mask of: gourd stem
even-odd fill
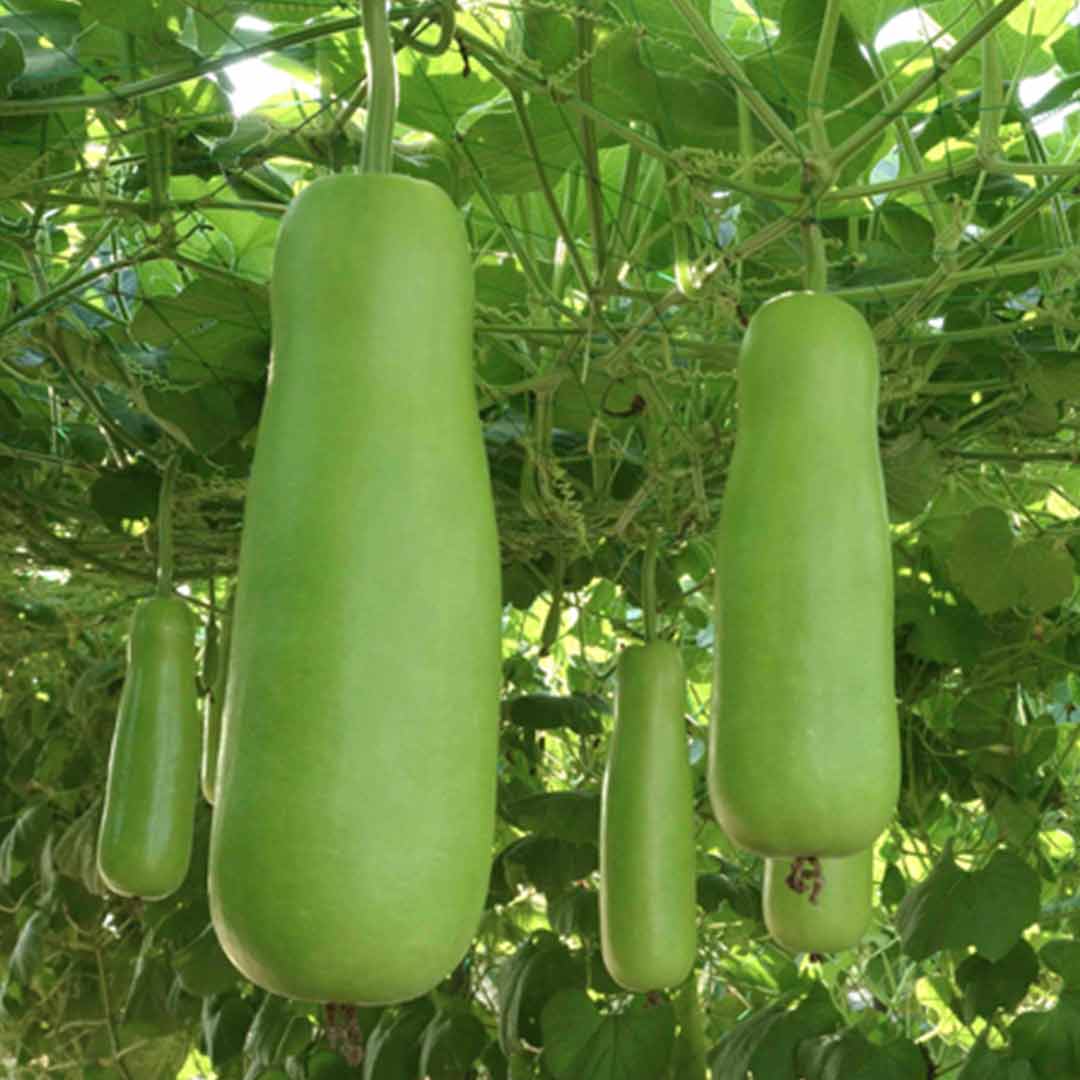
[[[171,596],[174,562],[174,555],[172,517],[172,499],[179,462],[179,456],[174,454],[167,463],[160,488],[158,516],[158,558],[156,594],[163,597]]]
[[[705,1080],[707,1073],[704,1014],[697,983],[697,973],[692,971],[689,977],[677,992],[674,999],[674,1010],[680,1029],[679,1037],[683,1044],[682,1062],[683,1066],[680,1076],[686,1080]]]
[[[806,288],[815,292],[825,292],[827,287],[827,263],[824,240],[819,225],[814,221],[809,221],[803,224],[803,237],[805,261],[805,280]]]
[[[652,643],[656,638],[657,629],[656,576],[656,567],[659,543],[659,530],[655,529],[650,532],[643,560],[642,596],[646,643]]]
[[[363,174],[392,172],[393,137],[398,105],[398,79],[388,13],[388,0],[362,0],[362,11],[364,23],[364,50],[368,86],[367,119],[361,164]]]

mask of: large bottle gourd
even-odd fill
[[[847,303],[826,294],[788,293],[765,304],[752,317],[739,355],[737,436],[717,534],[715,675],[710,740],[709,788],[714,811],[725,831],[738,845],[766,856],[843,856],[868,848],[889,821],[898,795],[900,764],[894,689],[892,562],[876,424],[879,374],[874,340],[863,318]]]
[[[431,184],[398,175],[342,175],[315,181],[294,202],[282,223],[273,268],[271,373],[245,512],[211,838],[209,893],[214,927],[229,958],[247,977],[275,993],[299,999],[376,1004],[404,1000],[428,991],[459,962],[476,928],[487,887],[493,830],[500,663],[499,565],[493,505],[472,380],[472,268],[463,222],[445,193]]]

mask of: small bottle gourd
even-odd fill
[[[641,992],[679,985],[691,971],[696,951],[695,844],[692,781],[683,716],[686,691],[682,659],[676,645],[656,640],[624,650],[618,658],[615,721],[602,788],[600,843],[600,918],[602,953],[607,970],[623,988]]]
[[[118,894],[155,900],[168,896],[183,884],[191,858],[195,807],[197,801],[200,736],[196,685],[195,620],[186,602],[177,596],[157,596],[139,602],[133,612],[127,646],[127,666],[110,754],[106,792],[98,840],[98,870],[107,887]]]
[[[793,952],[830,953],[856,945],[868,929],[872,913],[873,869],[873,851],[869,848],[850,856],[834,858],[803,857],[766,859],[763,886],[763,907],[765,922],[771,936],[779,944]]]

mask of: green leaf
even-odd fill
[[[900,1040],[881,1046],[872,1043],[860,1032],[848,1031],[836,1037],[805,1047],[799,1058],[806,1070],[806,1080],[926,1080],[928,1063],[916,1045],[908,1040]]]
[[[153,519],[157,513],[161,478],[157,470],[143,466],[135,466],[119,471],[103,471],[91,486],[89,493],[90,503],[96,513],[115,531],[122,531],[122,520]]]
[[[322,1048],[314,1051],[305,1062],[305,1080],[354,1080],[357,1074],[341,1054],[335,1051]],[[409,1075],[403,1072],[397,1075]]]
[[[573,791],[543,792],[518,800],[503,809],[505,819],[518,827],[540,835],[554,837],[573,844],[599,844],[600,798],[598,794]]]
[[[896,922],[904,952],[914,960],[921,960],[943,949],[974,946],[982,956],[992,961],[1002,959],[1015,944],[1021,932],[1037,919],[1039,910],[1039,878],[1024,861],[1010,851],[998,850],[984,869],[971,872],[960,870],[947,850],[927,878],[905,896],[897,911]]]
[[[584,966],[552,933],[539,933],[520,946],[516,953],[500,966],[496,978],[499,1006],[499,1043],[508,1058],[520,1051],[525,1043],[535,1046],[542,1044],[541,1013],[548,1000],[555,994],[568,988],[584,989],[587,981]]]
[[[890,512],[893,522],[908,521],[922,513],[937,491],[944,471],[944,465],[933,441],[917,431],[897,440],[882,450],[882,462]]]
[[[97,22],[124,32],[147,38],[160,34],[167,34],[169,20],[183,17],[185,6],[180,0],[83,0],[82,7],[87,22]]]
[[[797,1006],[791,1007],[789,999],[760,1010],[736,1026],[722,1038],[711,1061],[711,1069],[716,1080],[743,1080],[749,1068],[773,1080],[801,1080],[796,1057],[799,1044],[804,1040],[820,1036],[832,1031],[841,1023],[841,1018],[824,986],[815,984]]]
[[[597,941],[599,937],[599,898],[596,889],[581,885],[575,885],[548,897],[548,920],[553,930],[563,936],[576,935],[585,940]]]
[[[761,889],[749,881],[729,872],[719,871],[699,874],[696,880],[696,895],[697,903],[708,912],[712,912],[725,903],[738,915],[759,922],[763,922]]]
[[[244,1054],[260,1064],[266,1064],[277,1060],[279,1046],[293,1018],[293,1008],[289,1000],[267,992],[254,1017],[245,1035]]]
[[[149,385],[136,395],[149,415],[174,438],[196,453],[207,456],[213,455],[231,442],[240,439],[257,425],[263,394],[249,383],[229,382],[225,383],[210,383],[187,390],[162,390]]]
[[[208,1055],[218,1072],[242,1054],[247,1032],[256,1011],[249,1001],[235,994],[222,997],[205,998],[202,1015],[202,1029]]]
[[[233,986],[241,977],[221,948],[213,925],[208,925],[200,935],[173,956],[173,966],[181,986],[190,994],[204,997],[223,992]]]
[[[1017,546],[1012,556],[1010,569],[1015,575],[1019,584],[1019,602],[1022,607],[1034,612],[1046,611],[1068,600],[1074,589],[1074,566],[1072,558],[1063,543],[1058,543],[1047,536]]]
[[[991,813],[1002,838],[1017,848],[1021,848],[1032,842],[1041,822],[1041,812],[1039,804],[1035,800],[1015,797],[1007,791],[1001,791],[993,801]]]
[[[1070,939],[1058,939],[1047,942],[1041,949],[1039,955],[1041,961],[1049,969],[1060,975],[1069,990],[1080,989],[1080,942]]]
[[[1018,1017],[1009,1028],[1009,1035],[1014,1054],[1030,1061],[1039,1080],[1061,1080],[1080,1075],[1080,991],[1065,990],[1055,1007],[1045,1012],[1027,1012]]]
[[[653,1080],[662,1075],[671,1057],[675,1038],[674,1009],[666,999],[654,1004],[640,999],[623,1013],[602,1015],[584,990],[568,989],[555,994],[544,1007],[541,1020],[544,1043],[542,1062],[547,1071],[558,1080]]]
[[[1035,396],[1048,404],[1054,405],[1063,401],[1074,401],[1080,399],[1080,372],[1076,371],[1075,357],[1068,353],[1063,354],[1056,352],[1041,352],[1036,354],[1039,363],[1025,374],[1025,382]],[[1080,76],[1077,76],[1077,87],[1080,91]]]
[[[496,857],[496,869],[500,869],[511,888],[527,883],[550,895],[560,893],[572,883],[583,879],[598,868],[598,853],[596,840],[581,844],[568,842],[555,837],[529,835],[511,844]]]
[[[1034,1072],[1029,1062],[1016,1060],[1007,1052],[988,1049],[986,1042],[986,1036],[983,1032],[969,1054],[960,1072],[957,1076],[957,1080],[1036,1080]]]
[[[49,921],[49,915],[44,910],[35,910],[22,926],[9,960],[9,976],[23,985],[28,985],[40,967],[43,959],[44,949],[44,937]]]
[[[651,110],[654,122],[666,145],[675,148],[684,146],[699,147],[733,153],[737,152],[739,135],[736,98],[729,82],[682,75],[659,75],[654,78],[654,103]],[[756,120],[751,124],[756,133],[759,129]]]
[[[1015,578],[1008,570],[1014,542],[1013,534],[1005,512],[993,507],[982,507],[972,512],[962,525],[955,538],[949,564],[950,572],[957,584],[982,612],[989,614],[1009,608],[1019,601],[1020,588]]]
[[[990,631],[986,622],[970,603],[964,602],[955,605],[936,599],[914,617],[912,631],[905,644],[906,650],[914,656],[942,664],[956,664],[971,666],[980,658],[991,639]]]
[[[468,1072],[489,1044],[490,1040],[486,1028],[478,1018],[469,1012],[439,1012],[433,1017],[424,1031],[421,1045],[419,1073],[431,1080],[457,1080]]]
[[[531,694],[511,699],[504,708],[508,721],[531,731],[552,730],[565,727],[580,734],[600,734],[603,729],[597,713],[597,703],[595,698],[583,695],[560,696],[549,694]]]
[[[98,872],[96,854],[98,826],[100,811],[96,804],[73,821],[60,836],[54,847],[54,860],[58,872],[80,882],[87,891],[95,895],[105,895],[107,890]]]
[[[0,884],[9,885],[29,862],[39,853],[47,838],[52,822],[52,813],[47,800],[37,800],[20,811],[14,823],[0,844]]]
[[[26,67],[26,60],[19,37],[9,30],[0,29],[0,91],[6,96],[10,94],[11,85],[24,71]]]
[[[438,56],[428,56],[416,50],[407,49],[398,54],[398,64],[400,87],[399,118],[401,122],[436,135],[445,140],[452,141],[457,124],[469,110],[496,97],[502,88],[480,64],[470,64],[468,77],[464,73],[464,61],[459,49],[451,49]],[[469,18],[459,12],[457,18],[459,23]]]
[[[464,117],[459,126],[464,151],[490,191],[495,194],[524,194],[542,187],[537,165],[526,147],[512,103],[501,97],[474,108]],[[549,183],[554,186],[563,172],[579,159],[579,128],[577,122],[548,97],[534,95],[529,99],[525,110],[538,147],[538,156]],[[600,147],[615,145],[616,141],[611,135],[600,132],[597,137]]]
[[[967,957],[957,968],[955,977],[964,999],[964,1021],[970,1024],[977,1015],[989,1019],[997,1009],[1012,1010],[1019,1004],[1038,975],[1039,965],[1034,951],[1026,941],[1021,940],[996,963],[976,954]]]
[[[821,25],[821,6],[819,0],[786,0],[782,11],[780,36],[759,54],[745,61],[745,71],[755,87],[781,109],[805,121],[807,114],[809,80],[816,52]],[[837,31],[825,94],[825,106],[840,113],[827,124],[830,142],[836,146],[863,125],[881,109],[880,93],[870,92],[876,81],[872,70],[847,19],[841,16]],[[876,140],[843,170],[845,177],[854,177],[878,154]]]
[[[851,24],[861,41],[866,44],[873,43],[878,31],[897,14],[911,8],[911,0],[841,0],[841,8],[845,17]]]
[[[909,251],[930,255],[934,252],[936,245],[936,237],[934,229],[929,220],[906,205],[895,201],[889,201],[882,205],[879,212],[885,230],[897,245]]]
[[[189,283],[178,296],[147,298],[131,323],[129,333],[144,349],[136,355],[146,368],[140,377],[157,388],[177,390],[223,379],[258,380],[265,372],[269,357],[269,303],[266,289],[237,283],[227,284],[202,276]]]

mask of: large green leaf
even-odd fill
[[[1039,917],[1039,878],[1020,857],[1000,849],[983,869],[968,872],[958,867],[949,853],[943,855],[929,876],[905,896],[897,912],[896,921],[905,953],[914,960],[922,960],[941,950],[973,945],[983,957],[992,962],[1000,960],[1014,947],[1021,932]]]
[[[663,1074],[674,1048],[675,1034],[674,1013],[670,1002],[638,1001],[623,1013],[602,1015],[584,990],[567,989],[553,996],[544,1007],[541,1019],[544,1041],[542,1060],[545,1068],[557,1080],[653,1080]]]

